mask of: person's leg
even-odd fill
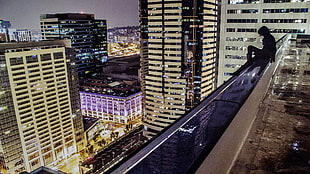
[[[254,46],[251,45],[249,46],[248,47],[247,60],[250,61],[254,61],[253,59],[258,59],[258,58],[262,57],[263,53],[262,49],[258,48]],[[254,57],[254,58],[253,57],[253,52],[255,56]]]
[[[247,59],[247,61],[249,61],[253,58],[252,57],[254,46],[250,45],[249,47],[248,45]]]
[[[249,46],[248,47],[247,60],[250,61],[252,61],[253,55],[253,51],[255,56],[256,56],[260,53],[258,52],[262,52],[260,51],[262,50],[254,46],[251,45]]]

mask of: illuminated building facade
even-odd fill
[[[80,89],[81,107],[82,115],[95,118],[98,118],[102,120],[114,122],[124,124],[136,119],[141,119],[142,113],[142,95],[139,82],[136,80],[113,79],[110,77],[102,79],[90,79],[86,80],[81,84]]]
[[[214,90],[215,86],[216,42],[217,38],[217,0],[199,0],[195,1],[179,0],[175,1],[167,0],[140,0],[140,17],[141,37],[141,69],[142,89],[145,100],[144,124],[148,130],[144,134],[149,137],[153,136],[182,116],[188,110],[194,106]]]
[[[76,103],[70,101],[75,98],[70,88],[74,86],[70,81],[74,76],[74,68],[70,68],[70,64],[71,58],[66,56],[68,42],[64,41],[41,41],[43,42],[11,43],[6,43],[0,44],[0,79],[1,83],[0,94],[0,168],[1,172],[12,174],[19,173],[22,171],[31,171],[42,166],[51,166],[69,155],[77,152],[75,130],[73,117],[78,118]]]
[[[10,41],[22,42],[31,41],[32,41],[32,34],[31,30],[25,29],[9,29],[9,35]]]
[[[9,31],[8,31],[11,26],[10,21],[8,21],[0,20],[0,42],[8,42],[9,40]]]
[[[221,7],[221,22],[219,54],[218,86],[229,79],[235,71],[243,65],[246,61],[247,46],[252,45],[262,48],[262,38],[260,38],[257,32],[261,26],[266,26],[271,30],[271,34],[278,40],[287,33],[310,33],[310,15],[309,11],[310,5],[310,0],[222,0]]]
[[[107,27],[106,20],[95,19],[93,14],[66,13],[61,14],[42,14],[40,18],[41,20],[41,26],[42,36],[44,40],[65,39],[70,39],[72,46],[76,51],[78,71],[80,77],[96,72],[96,65],[100,65],[100,63],[107,62],[108,58],[107,47]]]
[[[127,97],[114,96],[95,93],[86,92],[80,91],[81,105],[81,110],[83,115],[86,116],[98,118],[104,120],[118,123],[125,124],[135,119],[141,118],[142,114],[142,93],[140,92],[134,94]]]

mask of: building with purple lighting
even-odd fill
[[[99,118],[108,121],[124,124],[130,121],[142,117],[142,93],[138,92],[126,97],[115,96],[111,95],[107,95],[96,93],[86,92],[82,91],[80,92],[81,104],[81,110],[83,115],[86,116]]]
[[[125,124],[129,122],[142,117],[142,95],[140,87],[138,80],[125,80],[108,77],[101,79],[90,79],[83,81],[80,87],[81,110],[83,116],[98,118],[102,120],[109,121],[117,123]]]

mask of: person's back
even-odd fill
[[[264,53],[264,55],[268,56],[273,63],[275,61],[276,47],[276,43],[275,39],[270,33],[269,29],[267,27],[263,26],[258,31],[259,34],[263,36],[264,36],[263,41],[263,46],[262,50]]]
[[[271,63],[275,61],[276,48],[276,44],[275,39],[270,33],[269,29],[265,26],[262,26],[258,31],[259,34],[264,37],[263,40],[263,48],[261,49],[255,47],[251,45],[248,48],[248,53],[247,55],[248,61],[253,61],[252,58],[252,52],[254,52],[256,60],[257,59],[259,58],[264,59],[269,59]]]

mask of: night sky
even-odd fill
[[[86,13],[95,14],[95,19],[106,19],[109,27],[134,26],[138,26],[138,0],[0,0],[0,19],[6,20],[11,22],[12,26],[11,28],[24,29],[40,29],[40,14],[49,13]]]

